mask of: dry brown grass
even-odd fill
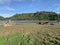
[[[1,36],[5,35],[3,36],[16,33],[21,32],[26,33],[26,35],[32,33],[42,34],[43,33],[47,31],[50,31],[56,35],[60,34],[60,25],[44,25],[32,24],[19,24],[21,25],[16,25],[4,27],[5,26],[0,25],[0,33],[1,31],[0,36]]]
[[[26,45],[26,42],[28,44],[28,41],[30,45],[39,45],[40,43],[41,45],[44,44],[44,45],[52,45],[52,43],[55,45],[56,43],[58,45],[60,44],[60,25],[39,25],[39,24],[20,24],[20,25],[12,25],[12,26],[6,26],[5,28],[3,25],[0,25],[0,36],[2,36],[0,37],[0,43],[2,45],[4,44],[5,45],[11,44],[12,45],[14,44],[14,45],[22,44],[22,45],[25,44]],[[4,38],[4,37],[6,37]],[[41,43],[43,43],[41,44]],[[2,37],[2,38],[1,38]],[[5,40],[4,40],[5,39]],[[20,39],[21,39],[21,40]],[[21,42],[22,41],[22,42]],[[9,42],[9,43],[8,42]],[[19,43],[18,43],[19,42]],[[7,43],[8,43],[8,44]],[[17,44],[16,44],[17,43]],[[49,44],[48,44],[49,43]]]

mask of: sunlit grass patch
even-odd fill
[[[23,24],[19,25],[15,25],[8,27],[6,27],[0,26],[0,45],[60,45],[60,32],[59,34],[60,30],[59,32],[60,28],[59,26],[60,26],[60,25],[53,25],[54,26],[49,25],[45,25],[31,24]],[[56,27],[56,28],[55,29],[55,27]]]

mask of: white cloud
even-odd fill
[[[9,2],[15,1],[19,2],[26,1],[28,0],[0,0],[0,4],[11,3]],[[41,0],[31,0],[32,2],[39,1]]]
[[[9,3],[13,1],[19,1],[17,2],[26,1],[24,0],[0,0],[1,5],[2,4]]]
[[[5,13],[4,14],[0,14],[0,16],[7,17],[9,17],[13,15],[14,14],[10,14],[6,13],[8,14]]]
[[[14,0],[12,1],[17,1],[21,2],[22,1],[26,1],[24,0]]]
[[[32,2],[33,2],[37,0],[32,0]]]
[[[11,7],[7,6],[2,6],[4,7],[0,7],[0,10],[5,10],[10,11],[14,11],[15,9]]]
[[[16,10],[15,9],[10,7],[5,7],[5,10],[12,11]]]
[[[55,12],[56,10],[59,14],[60,12],[60,6],[59,6],[55,8]]]
[[[55,12],[60,13],[60,4],[56,3],[57,4],[53,4],[50,8],[50,10],[54,11]]]
[[[8,2],[8,3],[12,1],[10,0],[0,0],[0,3],[3,4]]]

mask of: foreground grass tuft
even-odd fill
[[[19,25],[15,25],[7,27],[0,26],[0,45],[60,45],[60,26],[59,28],[60,25],[52,25],[54,26],[48,25],[44,25],[30,24],[23,24]]]

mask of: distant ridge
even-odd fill
[[[41,12],[29,13],[17,14],[14,15],[8,18],[3,18],[5,17],[0,16],[0,20],[10,20],[8,19],[15,20],[40,20],[47,21],[45,20],[52,21],[60,21],[60,14],[58,14],[54,12],[42,11]]]

